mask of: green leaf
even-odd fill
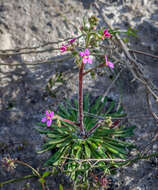
[[[91,77],[94,81],[95,77],[95,72],[91,71],[93,72],[90,72]]]
[[[122,113],[123,109],[124,108],[120,105],[117,110],[118,115],[119,114]]]
[[[48,130],[42,130],[37,128],[36,130],[40,132],[41,134],[45,134],[52,133],[52,131]]]
[[[36,125],[39,126],[46,127],[46,124],[45,123],[37,122]],[[38,130],[38,129],[37,128],[37,130]]]
[[[57,148],[62,147],[64,147],[70,144],[72,139],[70,138],[69,138],[62,143],[56,145]]]
[[[122,154],[126,154],[126,151],[122,148],[114,146],[113,145],[106,142],[106,144],[104,141],[104,145],[107,149],[113,153],[117,154],[121,153]]]
[[[135,126],[131,126],[130,128],[126,129],[119,129],[115,130],[114,134],[115,136],[126,137],[133,135],[133,130],[137,127]]]
[[[97,128],[99,129],[95,131],[93,136],[91,137],[95,139],[95,138],[99,137],[103,137],[107,135],[111,135],[114,134],[115,130],[113,129],[101,129]]]
[[[53,149],[56,145],[55,146],[54,144],[46,148],[39,151],[36,152],[39,153],[39,154],[47,151]]]
[[[99,107],[102,103],[101,101],[102,97],[100,95],[94,102],[94,103],[90,109],[89,112],[91,113],[95,113],[95,115]]]
[[[114,143],[114,146],[116,143],[116,145],[124,147],[128,147],[133,146],[131,147],[135,146],[131,143],[129,143],[125,141],[126,142],[116,139],[105,136],[104,139],[106,141],[111,144],[112,143]]]
[[[48,133],[50,134],[47,134],[48,137],[54,139],[59,139],[63,138],[63,136],[55,134],[51,133],[53,134]]]
[[[106,158],[107,157],[104,151],[103,150],[103,141],[99,141],[93,140],[93,141],[97,147],[96,151],[101,157],[102,158]]]
[[[81,153],[82,147],[79,147],[76,153],[75,158],[80,159],[80,155]]]
[[[68,112],[71,113],[71,118],[70,116],[71,120],[76,120],[77,118],[77,111],[75,110],[74,109],[70,100],[67,99],[66,102],[68,108]]]
[[[63,187],[60,183],[59,188],[59,190],[63,190]]]
[[[111,152],[116,154],[120,154],[119,153],[116,149],[110,147],[110,146],[105,143],[104,142],[104,147],[110,151]]]
[[[91,156],[91,151],[88,145],[88,144],[85,143],[84,147],[85,149],[86,158],[90,158]]]
[[[110,104],[110,105],[105,113],[105,115],[106,117],[108,113],[109,113],[114,109],[115,105],[115,101],[112,101]]]
[[[49,171],[45,171],[42,176],[44,178],[50,175],[52,173]]]
[[[40,178],[39,181],[41,183],[45,183],[45,179],[44,178]]]
[[[67,119],[68,117],[69,119],[70,115],[66,109],[65,107],[60,104],[59,105],[59,112],[63,112],[63,113]]]
[[[73,100],[74,108],[78,109],[78,101],[75,99]]]
[[[56,153],[51,156],[50,157],[45,163],[44,165],[46,166],[51,165],[58,161],[62,155],[62,153],[65,148],[66,147],[63,147],[59,149]]]
[[[72,147],[72,151],[71,156],[76,158],[78,155],[81,149],[81,146],[78,144],[74,144]],[[77,155],[77,156],[76,157],[76,155]]]
[[[127,37],[126,37],[122,38],[122,39],[124,43],[128,43],[129,42],[129,38]]]
[[[128,115],[124,113],[122,113],[114,112],[116,113],[106,114],[106,116],[110,116],[114,118],[117,117],[124,117]]]
[[[49,140],[46,144],[45,142],[45,145],[49,145],[61,143],[69,138],[70,137],[64,137],[66,138],[53,139]]]
[[[56,131],[62,135],[68,134],[69,132],[70,131],[66,128],[60,127],[57,126],[56,130],[58,130]]]
[[[90,146],[91,153],[91,157],[94,158],[99,159],[103,157],[97,152],[97,150],[98,146],[94,143],[90,141],[87,141]]]
[[[105,106],[106,103],[108,99],[109,98],[105,97],[103,102],[101,102],[101,103],[97,109],[97,113],[96,111],[97,115],[100,115],[102,111]]]

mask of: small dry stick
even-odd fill
[[[129,49],[129,51],[135,53],[142,54],[146,56],[151,56],[149,57],[157,58],[158,60],[158,56],[150,54],[150,53],[143,52],[138,50]]]
[[[109,162],[113,161],[118,162],[123,162],[128,160],[122,159],[78,159],[66,157],[62,157],[62,158],[72,160],[79,162],[84,162],[95,161],[99,162],[100,161],[104,161]]]
[[[4,53],[7,52],[11,52],[9,51],[14,52],[18,52],[24,50],[29,50],[33,49],[31,50],[35,49],[42,48],[46,46],[54,44],[58,44],[72,39],[74,38],[78,39],[82,37],[84,35],[79,35],[81,36],[74,37],[70,37],[63,40],[61,40],[54,42],[56,41],[52,42],[47,42],[41,45],[33,47],[26,47],[20,48],[10,49],[0,50],[0,52]]]
[[[101,101],[103,102],[105,98],[108,94],[110,90],[115,83],[118,79],[120,75],[123,70],[123,68],[117,75],[110,85],[107,89],[105,93],[104,93],[102,98]]]
[[[33,54],[42,53],[49,52],[61,49],[59,48],[52,48],[54,47],[48,49],[42,50],[38,50],[34,51],[36,50],[28,51],[21,52],[11,53],[6,53],[6,49],[5,52],[0,53],[0,56],[12,56],[26,54]]]
[[[26,62],[20,63],[16,62],[10,63],[0,63],[0,65],[4,65],[15,66],[22,66],[23,64],[26,65],[35,65],[44,64],[48,64],[56,62],[61,62],[71,58],[72,56],[70,54],[66,54],[68,55],[64,55],[63,57],[57,57],[51,60],[45,60],[41,61],[41,60],[33,62]]]
[[[155,114],[152,110],[152,104],[150,100],[150,96],[149,98],[150,95],[148,91],[147,89],[146,93],[147,101],[149,109],[153,117],[158,124],[158,115],[157,117],[156,112]]]

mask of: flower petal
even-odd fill
[[[111,35],[112,34],[108,33],[104,35],[107,37],[111,37]]]
[[[85,58],[87,57],[83,58],[82,62],[85,64],[87,63],[87,58]]]
[[[85,56],[84,52],[80,52],[80,56],[83,57]]]
[[[66,51],[67,49],[67,45],[62,44],[61,48],[60,49],[60,50],[62,53]]]
[[[41,122],[46,122],[47,118],[45,117],[43,118],[42,118]]]
[[[107,66],[108,64],[107,55],[106,57],[105,55],[105,62]]]
[[[50,117],[53,118],[54,114],[54,112],[50,112]]]
[[[104,37],[111,37],[111,35],[108,31],[108,29],[105,29],[104,32]]]
[[[68,42],[70,43],[68,44],[72,44],[75,40],[76,42],[76,38],[74,38]]]
[[[49,112],[50,111],[46,110],[46,116],[49,116]]]
[[[113,69],[114,68],[114,64],[112,62],[108,62],[108,66]]]
[[[85,56],[89,56],[90,53],[88,49],[85,49],[84,54],[85,52]]]
[[[92,64],[92,59],[90,58],[88,58],[87,61],[89,64]]]
[[[47,121],[47,126],[49,127],[51,125],[52,121],[53,120],[49,119]]]
[[[108,33],[108,29],[105,29],[104,32],[104,34]]]

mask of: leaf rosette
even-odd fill
[[[55,166],[61,169],[62,172],[69,176],[76,184],[81,183],[86,183],[91,173],[96,174],[96,172],[101,172],[105,174],[110,174],[113,169],[119,167],[120,163],[112,160],[115,159],[127,159],[128,149],[134,147],[134,145],[130,143],[125,141],[125,138],[133,135],[133,130],[135,126],[125,128],[125,126],[115,126],[112,124],[120,122],[112,122],[113,119],[118,118],[125,116],[123,112],[123,108],[119,107],[116,111],[116,104],[114,101],[110,101],[106,96],[103,102],[101,101],[102,97],[100,96],[90,103],[90,98],[88,92],[84,97],[83,103],[84,117],[84,127],[87,132],[87,136],[84,138],[80,136],[80,131],[78,126],[65,122],[67,121],[52,122],[52,126],[48,127],[44,124],[39,124],[45,127],[42,129],[37,129],[41,134],[45,134],[47,136],[47,140],[40,151],[37,153],[43,153],[46,151],[51,150],[53,154],[50,157],[45,163],[45,166]],[[77,100],[71,101],[67,99],[64,105],[60,104],[57,115],[63,118],[77,123],[78,115],[78,104]],[[97,123],[100,118],[102,119],[100,126],[92,133],[88,133]],[[106,162],[106,158],[107,159],[111,159],[111,161]],[[105,159],[104,161],[99,159]]]

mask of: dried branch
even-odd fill
[[[7,52],[11,52],[9,51],[14,52],[18,52],[24,50],[32,50],[42,48],[49,45],[57,44],[65,42],[74,38],[78,39],[82,37],[84,35],[79,35],[81,36],[74,37],[70,37],[63,40],[61,40],[54,42],[56,41],[52,42],[47,42],[41,45],[32,47],[26,47],[20,48],[10,49],[0,50],[0,52],[4,53]]]
[[[73,57],[72,56],[71,54],[67,54],[61,57],[57,57],[50,60],[42,60],[44,61],[41,60],[32,62],[28,62],[24,61],[23,63],[19,63],[15,61],[12,63],[0,63],[0,65],[4,65],[15,66],[22,66],[23,64],[26,65],[35,65],[44,64],[48,64],[56,62],[61,62],[69,59]]]
[[[104,67],[105,66],[104,62],[103,64],[101,64],[93,68],[89,69],[83,73],[83,76],[97,69],[98,68]]]
[[[143,52],[138,50],[129,49],[129,53],[130,52],[146,55],[144,56],[149,56],[155,58],[157,58],[158,60],[158,56],[150,54],[150,53]]]
[[[103,96],[101,100],[103,102],[105,98],[108,94],[110,90],[115,83],[118,79],[119,78],[121,73],[123,70],[122,68],[121,71],[120,71],[112,82],[103,95]]]
[[[42,53],[49,52],[61,49],[59,48],[52,48],[54,47],[51,48],[42,50],[38,50],[26,51],[22,52],[10,53],[6,53],[6,49],[4,53],[4,50],[1,54],[0,52],[0,56],[12,56],[26,54],[33,54]],[[0,51],[2,51],[1,49]]]
[[[66,157],[62,157],[62,158],[71,160],[75,161],[79,163],[86,162],[94,161],[101,162],[99,161],[112,162],[110,161],[119,162],[123,162],[127,165],[131,163],[133,163],[138,160],[146,159],[150,159],[149,158],[158,156],[158,153],[151,153],[153,154],[145,155],[140,155],[133,157],[129,159],[79,159]]]
[[[84,162],[95,161],[99,162],[100,161],[112,162],[111,161],[119,162],[123,162],[128,160],[122,159],[79,159],[66,157],[62,157],[62,158],[72,160],[79,162]]]
[[[157,114],[152,111],[152,104],[150,100],[150,95],[148,91],[149,90],[146,90],[146,94],[147,102],[149,109],[150,112],[153,117],[158,124],[158,116],[156,115]]]

